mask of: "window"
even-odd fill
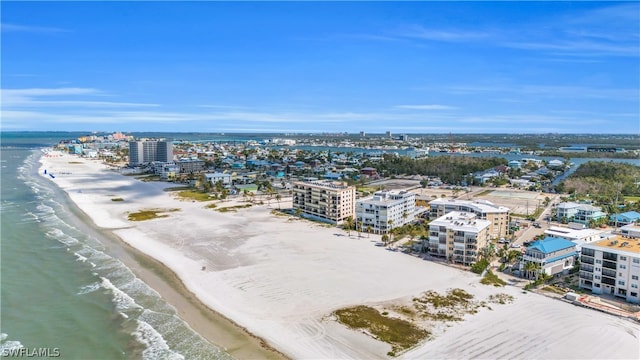
[[[598,280],[602,279],[601,278],[599,275],[595,275],[595,279]]]
[[[622,264],[620,264],[620,269],[626,269],[626,265]]]
[[[636,292],[632,292],[631,291],[630,296],[635,297],[637,297],[637,293]]]
[[[624,256],[621,256],[620,259],[621,261],[625,261],[628,259]]]
[[[625,284],[625,282],[621,280],[617,282],[619,283],[618,284],[622,286],[626,285]]]
[[[633,263],[640,263],[640,258],[633,258]]]
[[[593,285],[597,288],[600,288],[600,284],[598,283],[597,283]]]
[[[597,259],[596,258],[595,263],[600,264],[603,262],[599,259]]]
[[[633,275],[631,276],[632,280],[637,280],[640,278],[636,275]]]
[[[632,286],[630,287],[634,288],[638,288],[638,284],[635,283],[630,285]]]

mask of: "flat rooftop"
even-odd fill
[[[635,253],[636,254],[640,254],[640,239],[635,239],[627,237],[623,237],[619,235],[604,240],[596,241],[582,247],[587,247],[596,246],[601,248],[605,248],[609,250],[615,250]]]

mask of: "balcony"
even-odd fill
[[[593,281],[593,273],[588,272],[584,271],[580,271],[579,275],[580,279],[584,279],[586,280]]]
[[[583,255],[580,260],[582,264],[589,264],[593,265],[594,263],[594,259],[591,257],[587,257]]]
[[[617,269],[617,265],[616,262],[608,261],[604,260],[603,263],[603,268],[616,269]]]

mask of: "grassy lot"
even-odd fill
[[[158,218],[168,217],[167,212],[172,212],[179,211],[179,209],[149,209],[145,210],[141,210],[137,212],[128,214],[128,221],[143,221]]]
[[[485,196],[493,192],[495,190],[485,190],[475,195],[476,197],[480,197]]]
[[[208,201],[210,201],[214,199],[210,197],[208,193],[204,193],[196,190],[182,190],[177,193],[177,196],[182,200]]]
[[[627,202],[640,202],[640,197],[638,196],[624,196],[624,201]]]
[[[395,357],[396,352],[411,348],[430,335],[429,332],[416,326],[409,322],[401,319],[385,316],[375,309],[367,306],[355,306],[357,307],[346,308],[338,310],[334,313],[340,322],[354,329],[362,329],[371,334],[378,339],[392,345],[392,351],[387,354]]]

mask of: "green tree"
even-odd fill
[[[350,236],[350,233],[354,225],[354,221],[353,217],[350,216],[346,218],[344,222],[344,227],[348,232],[348,236]]]

